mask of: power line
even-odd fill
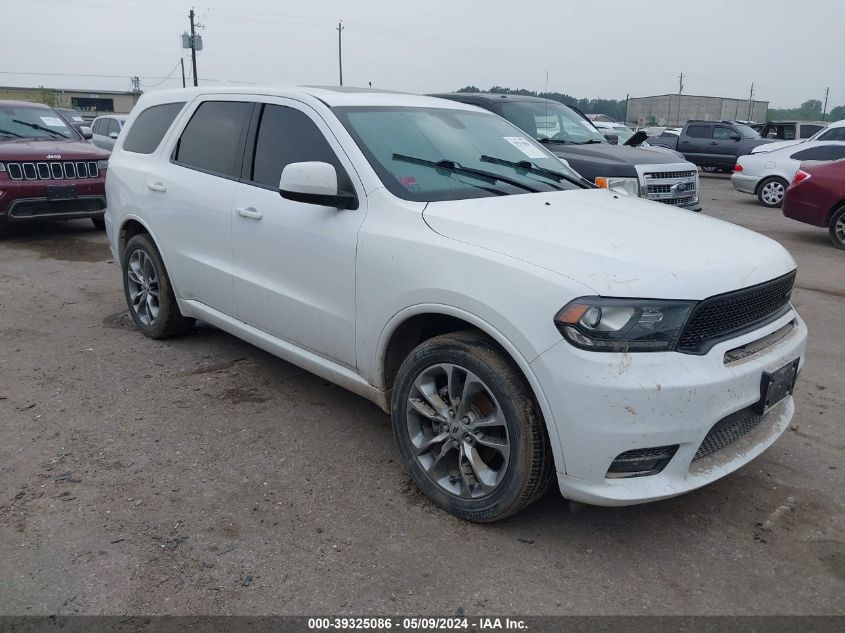
[[[168,75],[159,81],[152,84],[148,84],[144,87],[151,88],[160,85],[172,77],[176,70],[182,63],[182,58],[173,68],[168,74]]]

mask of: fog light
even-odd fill
[[[606,478],[626,478],[652,475],[660,473],[670,461],[678,449],[679,445],[666,446],[633,450],[624,452],[617,456],[611,464],[606,474]]]

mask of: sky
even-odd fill
[[[202,0],[194,6],[206,49],[198,54],[198,76],[201,85],[235,83],[333,85],[338,84],[338,21],[343,20],[343,84],[419,93],[452,91],[471,84],[486,90],[494,85],[561,92],[580,98],[625,98],[678,92],[678,74],[684,73],[684,94],[747,98],[753,81],[755,99],[768,100],[771,107],[793,107],[812,97],[823,101],[825,88],[830,86],[829,108],[845,104],[845,39],[842,34],[841,0],[804,0],[801,4],[784,0],[635,0],[542,0],[426,0],[419,2],[392,0]],[[140,76],[142,90],[180,87],[181,34],[187,29],[190,0],[0,0],[0,85],[103,90],[130,90],[130,76]],[[186,70],[190,68],[190,54],[185,55]]]

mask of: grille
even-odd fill
[[[677,205],[683,205],[692,204],[696,201],[696,197],[693,195],[689,196],[653,200],[664,204]]]
[[[674,205],[691,205],[697,201],[697,172],[693,170],[687,171],[671,171],[649,172],[643,174],[644,188],[644,197],[656,201]]]
[[[10,216],[16,218],[29,218],[34,217],[67,214],[92,213],[104,210],[106,206],[105,199],[100,197],[88,197],[76,199],[56,201],[40,200],[26,200],[14,203],[8,212]]]
[[[649,172],[645,174],[645,179],[672,179],[677,180],[694,178],[697,173],[696,171],[691,170],[689,171],[681,171],[659,172]]]
[[[694,457],[693,462],[710,455],[724,448],[742,437],[757,427],[764,420],[764,415],[756,413],[750,407],[741,410],[722,419],[713,426],[706,436]]]
[[[97,178],[99,174],[97,161],[62,161],[64,162],[6,163],[6,170],[11,180],[48,180],[71,179],[84,179]]]
[[[695,307],[682,332],[677,345],[677,351],[695,354],[704,354],[718,342],[756,326],[762,325],[785,313],[788,308],[796,272],[792,271],[786,275],[755,286],[705,299]]]

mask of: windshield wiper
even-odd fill
[[[483,162],[487,162],[524,170],[529,172],[538,174],[560,182],[564,180],[576,185],[583,186],[583,181],[558,171],[548,169],[541,167],[530,161],[525,160],[519,161],[511,161],[486,155],[482,155],[480,159]],[[560,190],[560,187],[554,187]]]
[[[451,160],[443,159],[439,161],[435,161],[394,153],[392,159],[446,170],[453,173],[469,175],[486,180],[493,183],[500,182],[534,193],[540,191],[517,180],[491,172],[463,166],[456,162]]]
[[[592,144],[603,144],[607,142],[607,141],[596,139],[589,139],[589,140],[580,143],[576,143],[579,145]]]
[[[546,137],[542,138],[537,138],[538,142],[545,144],[550,144],[548,143],[555,144],[574,144],[574,142],[563,139],[557,139]]]
[[[36,130],[41,131],[52,134],[62,138],[69,138],[69,137],[57,131],[37,124],[19,120],[15,119],[12,119],[12,122],[24,125]]]
[[[3,134],[19,138],[25,138],[24,136],[8,130],[2,129],[0,129],[0,134]]]

